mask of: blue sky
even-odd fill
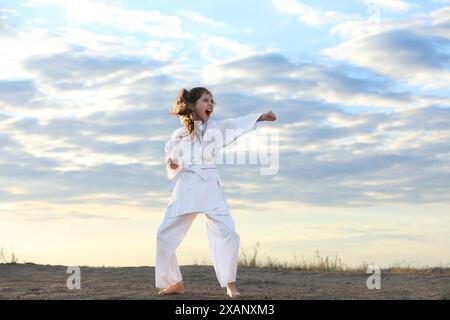
[[[165,179],[163,146],[180,122],[167,114],[181,87],[207,86],[214,94],[217,102],[217,119],[271,110],[279,116],[276,122],[262,125],[262,131],[278,130],[280,137],[280,169],[276,176],[261,176],[257,165],[223,165],[220,169],[227,198],[245,249],[260,241],[262,254],[288,260],[295,256],[313,257],[316,250],[329,255],[338,254],[347,264],[374,263],[388,265],[398,262],[438,265],[450,263],[450,67],[450,1],[408,2],[400,0],[320,1],[275,0],[271,1],[77,1],[33,0],[25,1],[0,1],[0,152],[0,244],[26,261],[41,263],[108,265],[153,265],[155,232],[170,197]],[[209,259],[203,217],[199,217],[178,252],[181,264]]]

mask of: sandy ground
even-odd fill
[[[220,288],[212,266],[182,266],[181,269],[187,291],[185,295],[158,296],[154,283],[154,267],[125,267],[115,268],[81,267],[81,289],[68,290],[67,281],[70,274],[66,273],[68,267],[30,264],[0,264],[0,299],[226,299],[224,288]],[[368,274],[345,272],[341,273],[309,272],[269,269],[245,268],[240,267],[238,271],[237,283],[244,299],[358,299],[450,299],[450,275],[437,272],[429,275],[404,275],[381,272],[381,290],[368,290],[366,284]]]

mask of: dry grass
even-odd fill
[[[384,270],[385,271],[390,273],[399,274],[414,274],[418,275],[427,274],[441,274],[450,275],[450,270],[449,266],[440,265],[435,267],[424,265],[418,265],[414,266],[405,262],[399,262]]]
[[[13,253],[15,252],[11,252],[10,257],[10,259],[7,258],[3,245],[2,247],[1,245],[0,250],[0,263],[13,264],[17,264],[19,261],[18,257]]]
[[[293,261],[279,261],[269,256],[262,260],[257,258],[261,243],[257,242],[251,249],[250,254],[243,249],[241,251],[241,257],[239,260],[238,265],[242,267],[270,268],[295,270],[309,272],[359,272],[366,273],[368,269],[369,265],[365,262],[358,266],[348,266],[336,255],[333,257],[327,256],[323,257],[317,250],[315,258],[310,260],[303,258],[298,259],[295,255]],[[438,273],[448,275],[450,275],[450,267],[441,265],[437,267],[421,266],[413,266],[404,262],[402,263],[396,263],[391,267],[381,270],[384,272],[395,274],[434,274]]]
[[[346,266],[338,256],[330,257],[329,256],[323,257],[320,255],[319,251],[316,251],[316,255],[314,259],[308,260],[302,257],[301,259],[294,255],[293,261],[280,261],[271,257],[267,257],[261,261],[258,257],[258,253],[260,248],[260,243],[258,242],[252,247],[252,251],[249,255],[244,249],[241,252],[242,258],[240,258],[238,264],[243,267],[269,268],[282,269],[287,269],[314,272],[332,272],[355,271],[367,271],[368,264],[364,264],[355,268]]]

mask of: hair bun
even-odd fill
[[[183,88],[182,90],[181,88],[178,98],[178,102],[183,103],[185,103],[187,99],[189,92],[187,89]]]

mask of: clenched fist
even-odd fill
[[[169,167],[174,170],[176,170],[178,167],[179,166],[176,160],[174,161],[171,159],[169,159],[167,163],[168,163]]]
[[[263,113],[258,120],[259,121],[273,121],[277,119],[275,114],[271,111],[270,111],[266,113]]]

